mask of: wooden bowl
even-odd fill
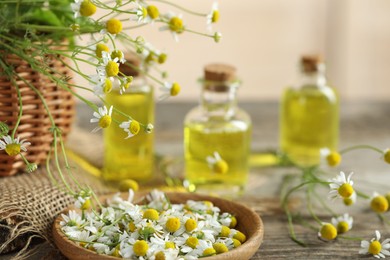
[[[208,257],[205,258],[211,260],[234,259],[248,259],[253,256],[258,249],[262,242],[264,230],[264,227],[261,219],[257,213],[245,206],[235,202],[215,197],[191,193],[169,192],[166,194],[172,203],[184,203],[188,200],[202,201],[207,200],[213,202],[213,204],[221,209],[221,212],[228,212],[236,216],[238,223],[236,228],[246,235],[247,239],[240,247],[231,250],[225,253],[220,254]],[[62,253],[71,260],[86,260],[91,259],[98,260],[119,259],[116,257],[97,254],[97,253],[79,246],[67,238],[60,228],[60,222],[63,218],[59,215],[55,220],[53,227],[53,232],[54,242]],[[136,193],[135,200],[145,195],[145,193]],[[128,193],[123,193],[120,195],[124,198],[128,197]],[[101,198],[103,201],[112,196],[106,196]]]

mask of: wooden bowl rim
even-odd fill
[[[220,208],[222,212],[228,212],[222,209],[229,207],[233,207],[239,209],[238,214],[235,212],[229,212],[238,215],[246,215],[252,219],[252,226],[244,232],[248,239],[239,247],[228,251],[228,252],[204,258],[210,260],[235,259],[248,259],[254,255],[262,243],[264,232],[264,228],[262,220],[258,214],[248,207],[240,203],[216,197],[200,194],[184,192],[164,192],[173,203],[182,203],[187,200],[202,201],[211,201],[216,206]],[[67,238],[60,228],[60,222],[62,218],[61,214],[55,218],[52,230],[54,242],[63,254],[70,259],[73,259],[71,255],[76,255],[80,257],[74,259],[95,259],[97,260],[112,259],[119,259],[121,258],[100,254],[79,246]],[[135,192],[135,200],[144,196],[149,192]],[[112,197],[114,194],[100,196],[99,198],[103,203],[107,199]],[[128,197],[128,192],[123,192],[119,195],[124,199]],[[71,248],[70,253],[62,250],[64,250],[63,246]],[[63,211],[64,214],[73,207],[70,207]],[[240,220],[238,218],[239,227],[240,227]],[[240,228],[237,229],[241,231]]]

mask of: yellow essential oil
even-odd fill
[[[117,124],[112,124],[110,127],[104,130],[104,143],[105,147],[104,162],[103,178],[108,181],[119,181],[127,179],[133,179],[141,182],[150,179],[152,176],[154,164],[154,134],[145,132],[142,128],[137,135],[126,139],[127,133]],[[106,101],[108,106],[112,106],[117,109],[126,114],[131,115],[133,119],[141,123],[146,124],[154,122],[154,105],[153,92],[144,91],[140,91],[120,94],[118,91],[112,91],[106,95]],[[117,113],[114,119],[120,122],[127,121],[128,118]]]
[[[154,167],[154,133],[147,133],[142,126],[140,130],[136,135],[126,139],[129,134],[119,127],[120,123],[129,120],[128,116],[145,126],[154,123],[154,98],[153,87],[148,84],[144,77],[138,73],[139,61],[136,56],[129,54],[125,57],[127,62],[121,65],[120,70],[125,76],[133,76],[133,80],[127,89],[122,89],[123,93],[121,94],[118,86],[109,93],[107,93],[105,99],[107,106],[112,106],[120,112],[113,112],[113,122],[110,127],[104,129],[104,143],[105,147],[104,160],[104,165],[102,173],[103,179],[110,182],[120,183],[121,181],[130,179],[141,182],[149,180],[153,177]]]
[[[189,112],[186,117],[184,125],[184,144],[185,166],[185,177],[189,190],[204,193],[226,197],[234,197],[241,194],[244,190],[248,180],[250,147],[251,141],[251,131],[252,125],[249,116],[242,110],[236,106],[236,91],[238,84],[232,83],[227,79],[223,77],[219,78],[214,74],[210,75],[206,73],[216,72],[215,64],[205,67],[205,79],[209,81],[204,83],[200,105]],[[215,171],[206,158],[212,156],[216,153],[227,163],[227,172],[222,172]],[[226,67],[219,64],[217,68],[226,72]]]
[[[192,187],[189,189],[204,191],[211,193],[216,193],[220,195],[226,191],[226,196],[232,196],[228,193],[238,194],[243,191],[248,179],[248,158],[250,150],[250,144],[251,130],[249,126],[240,121],[234,122],[223,124],[212,124],[206,125],[201,123],[197,123],[186,125],[184,131],[185,153],[186,169],[185,167],[186,179]],[[219,174],[212,171],[209,166],[206,160],[207,156],[212,155],[216,150],[228,164],[228,172],[225,174]]]
[[[339,124],[339,103],[338,98],[333,89],[327,85],[322,71],[314,70],[316,71],[306,71],[309,75],[303,86],[297,89],[291,88],[286,89],[282,98],[280,112],[281,112],[280,123],[280,144],[282,150],[293,163],[303,167],[308,167],[318,165],[321,159],[320,150],[326,148],[332,151],[336,151],[338,146]]]

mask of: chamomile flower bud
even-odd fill
[[[378,213],[382,213],[387,211],[389,207],[389,204],[385,196],[381,195],[376,192],[374,192],[370,202],[370,206],[373,211]]]
[[[163,53],[161,53],[158,57],[158,63],[161,64],[165,63],[165,62],[167,58],[167,54]]]
[[[122,30],[123,26],[121,21],[115,18],[110,18],[106,23],[106,29],[109,33],[114,35],[119,34]]]
[[[337,236],[337,230],[335,226],[329,223],[323,223],[318,234],[319,237],[326,240],[334,240]]]
[[[152,133],[154,128],[153,124],[149,123],[149,125],[148,123],[145,129],[146,133]]]
[[[35,169],[36,171],[38,167],[36,163],[28,163],[26,167],[27,172],[28,172],[30,173],[35,171]]]
[[[79,32],[80,29],[80,25],[78,24],[72,24],[71,23],[70,28],[73,32]]]
[[[222,34],[219,32],[215,32],[213,36],[214,41],[217,43],[219,43],[222,37]]]

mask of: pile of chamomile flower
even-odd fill
[[[223,212],[210,201],[198,201],[188,200],[183,204],[172,204],[163,192],[154,189],[142,199],[147,203],[137,205],[133,202],[134,192],[129,189],[129,196],[127,200],[122,199],[119,193],[107,201],[107,205],[98,212],[84,210],[79,213],[73,210],[62,215],[61,228],[65,235],[80,246],[101,254],[131,259],[195,259],[223,253],[233,249],[245,242],[246,238],[245,234],[235,229],[238,220],[231,213]]]

